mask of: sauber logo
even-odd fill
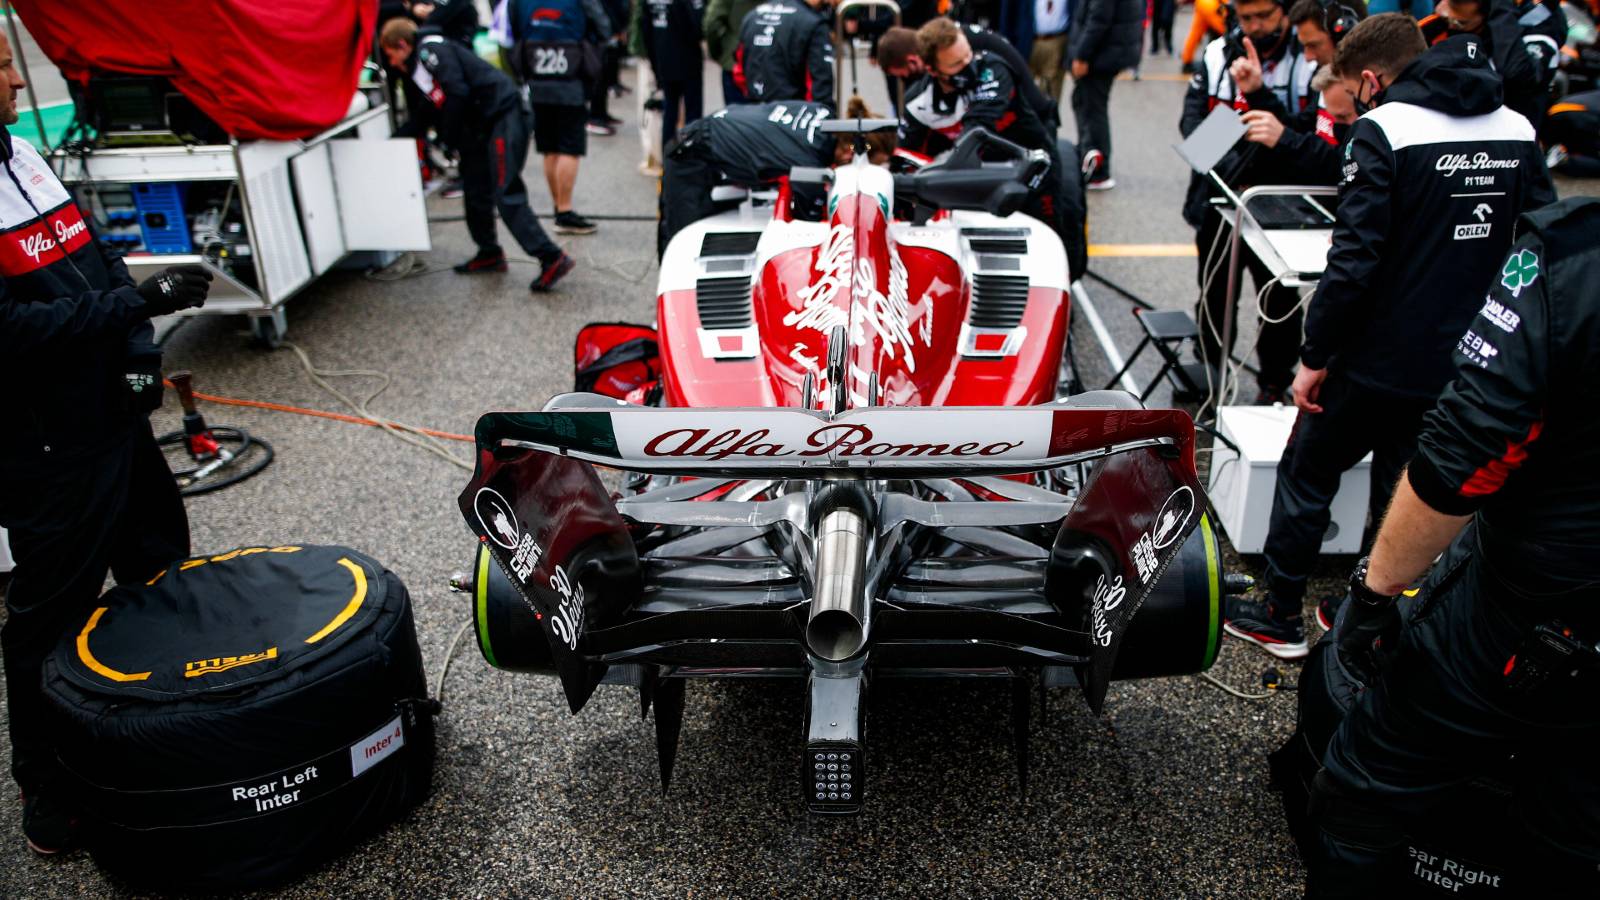
[[[873,431],[865,425],[850,423],[834,423],[821,426],[806,437],[804,446],[792,446],[779,439],[772,441],[769,429],[730,429],[714,434],[707,428],[677,429],[658,435],[644,444],[643,453],[650,457],[684,457],[719,460],[734,456],[747,458],[818,457],[966,458],[1000,456],[1023,445],[1023,441],[970,441],[959,443],[894,443],[874,440]]]
[[[1446,154],[1437,159],[1435,169],[1448,177],[1459,171],[1494,169],[1520,169],[1521,161],[1517,159],[1494,159],[1486,152],[1479,152],[1473,155],[1463,154]]]

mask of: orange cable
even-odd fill
[[[471,436],[424,428],[412,428],[393,422],[383,422],[374,419],[271,402],[224,397],[195,391],[193,397],[216,404],[263,409],[313,417],[317,417],[374,427],[394,427],[439,438],[470,443],[475,441]],[[169,387],[173,386],[169,380],[164,383]]]

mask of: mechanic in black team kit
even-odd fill
[[[819,125],[832,114],[825,104],[790,101],[766,104],[736,104],[683,128],[676,144],[667,151],[662,184],[658,233],[658,258],[662,256],[672,237],[685,227],[718,211],[710,196],[712,188],[725,181],[747,187],[763,185],[789,173],[792,167],[822,167],[844,165],[853,158],[852,141],[822,132]],[[793,207],[806,219],[820,219],[822,194],[809,192],[793,186]],[[893,150],[893,136],[889,134],[868,135],[869,162],[885,164]],[[873,118],[860,97],[851,97],[847,114],[853,118]]]
[[[1059,129],[1059,103],[1051,99],[1031,76],[1028,64],[1017,49],[1002,35],[974,24],[960,23],[960,27],[974,53],[988,53],[1001,58],[1007,67],[1016,77],[1015,86],[1049,132],[1054,133]],[[887,29],[877,44],[876,62],[887,75],[912,83],[927,73],[927,66],[921,55],[917,34],[913,29],[898,26]]]
[[[1231,635],[1260,644],[1279,658],[1297,659],[1308,653],[1301,611],[1308,576],[1317,559],[1342,474],[1371,452],[1371,508],[1377,521],[1415,444],[1421,420],[1454,373],[1449,355],[1473,314],[1475,305],[1510,240],[1516,215],[1554,200],[1548,173],[1528,120],[1501,105],[1500,83],[1480,42],[1464,35],[1427,49],[1414,20],[1402,14],[1380,14],[1361,23],[1342,40],[1334,67],[1361,108],[1378,104],[1355,123],[1345,149],[1346,165],[1328,263],[1306,314],[1305,339],[1292,393],[1300,414],[1279,465],[1265,550],[1268,592],[1263,600],[1229,599],[1225,628]]]
[[[963,29],[950,19],[941,17],[928,21],[918,32],[919,48],[928,72],[907,90],[899,138],[900,147],[930,157],[946,151],[966,130],[982,127],[1029,150],[1044,150],[1052,165],[1034,188],[1024,211],[1062,233],[1061,162],[1054,136],[1017,86],[1020,79],[1031,78],[1026,69],[1015,73],[999,55],[974,51]]]
[[[1600,553],[1600,419],[1593,414],[1600,376],[1600,201],[1575,197],[1522,217],[1508,256],[1495,258],[1486,298],[1481,285],[1458,299],[1482,307],[1456,343],[1456,377],[1424,419],[1415,456],[1400,482],[1371,554],[1351,577],[1351,599],[1334,632],[1342,655],[1370,671],[1375,642],[1386,657],[1376,684],[1369,683],[1333,737],[1313,786],[1312,812],[1320,827],[1323,854],[1310,865],[1309,896],[1370,898],[1387,894],[1383,854],[1403,854],[1406,823],[1428,815],[1430,802],[1454,786],[1485,775],[1502,777],[1511,762],[1512,810],[1529,842],[1507,842],[1506,858],[1515,860],[1506,897],[1600,897]],[[1396,597],[1442,553],[1403,626]]]
[[[459,152],[467,227],[479,250],[473,258],[455,267],[456,272],[466,274],[507,271],[507,260],[498,242],[494,218],[496,209],[522,249],[540,261],[541,271],[529,286],[532,292],[548,291],[574,267],[574,261],[548,238],[530,204],[521,173],[528,151],[529,115],[518,89],[511,79],[461,45],[435,34],[418,37],[416,24],[406,19],[394,19],[385,24],[379,41],[391,67],[407,74],[405,85],[416,128],[434,127],[441,141]]]
[[[835,59],[825,0],[776,0],[758,5],[745,18],[740,27],[739,44],[735,51],[734,81],[751,103],[793,100],[822,103],[832,109],[835,101],[834,71]]]
[[[1549,87],[1557,71],[1567,33],[1567,23],[1558,0],[1543,2],[1533,0],[1440,0],[1435,14],[1425,18],[1419,23],[1426,41],[1431,45],[1459,34],[1473,34],[1481,39],[1502,79],[1505,106],[1527,117],[1537,130],[1542,123],[1550,99]]]
[[[1317,65],[1305,55],[1280,0],[1233,0],[1234,15],[1243,34],[1242,47],[1223,36],[1207,45],[1185,95],[1179,128],[1184,138],[1193,133],[1216,107],[1226,105],[1248,117],[1262,108],[1292,119],[1315,107],[1317,98],[1309,83]],[[1218,386],[1240,329],[1232,328],[1226,349],[1220,341],[1228,308],[1237,308],[1243,277],[1236,280],[1232,297],[1228,293],[1229,248],[1222,212],[1209,201],[1222,194],[1211,179],[1192,174],[1182,213],[1186,221],[1196,229],[1197,279],[1201,292],[1196,312],[1201,359],[1211,370],[1211,386]],[[1272,282],[1271,269],[1244,243],[1240,255],[1262,297],[1258,307],[1263,313],[1255,349],[1259,366],[1257,403],[1281,402],[1292,378],[1301,333],[1298,291]],[[1285,183],[1273,156],[1250,144],[1240,144],[1215,166],[1216,174],[1237,191],[1258,184]]]
[[[7,529],[15,567],[6,597],[7,618],[0,636],[5,674],[13,775],[23,791],[23,832],[33,850],[48,854],[70,847],[74,829],[72,812],[60,796],[54,750],[47,738],[46,710],[40,687],[42,663],[71,622],[81,621],[99,595],[109,568],[119,584],[142,583],[190,552],[188,523],[176,483],[151,430],[148,415],[162,403],[161,356],[149,318],[204,304],[212,277],[198,265],[173,266],[136,286],[121,259],[107,255],[69,194],[34,147],[0,127],[0,376],[9,387],[7,421],[0,429],[0,527]],[[16,95],[24,86],[5,38],[0,35],[0,124],[17,123]]]

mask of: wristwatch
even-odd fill
[[[1388,595],[1377,592],[1368,586],[1366,581],[1369,565],[1369,557],[1362,557],[1357,564],[1351,576],[1349,584],[1349,594],[1353,600],[1369,607],[1383,607],[1395,601],[1398,595]]]

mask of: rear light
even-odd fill
[[[806,763],[805,779],[807,803],[810,812],[822,814],[852,814],[860,811],[863,797],[864,775],[862,745],[854,743],[817,743],[807,745],[805,757]]]

